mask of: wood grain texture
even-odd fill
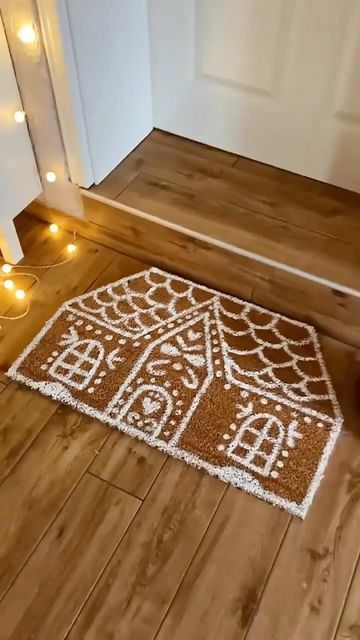
[[[96,458],[90,468],[91,472],[103,479],[141,499],[145,497],[147,493],[165,462],[167,456],[155,448],[151,448],[144,443],[131,438],[116,431],[111,434],[101,452]]]
[[[10,383],[0,398],[0,413],[5,415],[0,424],[1,457],[0,462],[0,480],[5,477],[55,411],[58,405],[54,401],[33,392],[21,385]],[[143,270],[146,266],[133,258],[122,256],[116,256],[113,252],[103,249],[99,262],[92,264],[90,269],[83,268],[83,275],[76,281],[76,272],[71,274],[71,278],[63,272],[61,267],[41,279],[41,292],[39,296],[40,304],[36,309],[32,306],[29,314],[22,322],[23,329],[32,337],[34,332],[34,315],[37,319],[37,329],[41,328],[40,319],[46,320],[49,316],[49,312],[56,310],[56,303],[60,304],[67,295],[67,287],[60,289],[48,299],[44,297],[44,290],[50,287],[53,279],[53,273],[59,280],[59,275],[67,277],[67,284],[71,286],[73,282],[77,283],[73,296],[85,290],[90,286],[95,287],[103,285],[126,276],[138,270]],[[49,234],[42,224],[34,223],[34,229],[40,229],[40,236],[45,232],[44,251],[48,260],[54,257],[54,248],[49,241]],[[14,340],[14,335],[8,327],[9,331],[2,334],[3,339],[8,343],[10,351],[13,347],[18,350],[19,339]],[[92,250],[94,246],[90,243],[81,246],[86,249],[82,256],[83,261],[94,257]],[[96,273],[101,274],[94,280]],[[71,262],[68,266],[75,266]],[[10,380],[4,376],[6,382]],[[37,304],[34,299],[33,305]],[[104,268],[107,263],[108,267]]]
[[[358,532],[360,525],[360,495],[359,488],[360,460],[360,440],[353,435],[350,423],[358,411],[355,407],[355,395],[351,396],[351,404],[342,402],[348,433],[341,434],[309,513],[303,523],[294,520],[290,526],[265,589],[260,605],[246,639],[255,640],[262,638],[269,640],[331,640],[335,634],[344,599],[352,578],[360,547]],[[330,373],[336,372],[338,365],[337,351],[327,352],[325,347],[325,356]],[[349,372],[341,380],[339,375],[333,375],[341,401],[343,389],[349,384]]]
[[[220,638],[230,640],[241,640],[244,636],[260,598],[266,581],[291,517],[287,514],[262,503],[243,493],[239,495],[238,490],[229,487],[204,537],[197,553],[183,581],[158,635],[156,640],[182,640],[186,638],[196,638],[196,640],[216,640]]]
[[[111,638],[146,640],[153,638],[187,568],[190,563],[225,490],[225,485],[212,478],[173,459],[169,459],[155,482],[144,503],[127,532],[69,635],[69,640]]]
[[[226,241],[226,235],[234,233],[233,244],[243,246],[241,236],[237,237],[243,225],[260,224],[259,232],[246,237],[247,247],[261,253],[264,237],[262,231],[263,225],[271,229],[273,223],[274,245],[265,247],[272,259],[285,259],[291,264],[301,262],[303,269],[309,268],[323,277],[335,273],[338,282],[359,285],[353,276],[354,267],[358,267],[355,238],[359,238],[360,232],[359,210],[360,196],[340,189],[326,190],[313,187],[314,181],[304,179],[270,167],[266,176],[262,164],[257,172],[258,163],[241,159],[232,167],[225,166],[214,158],[200,157],[197,144],[167,134],[167,144],[159,143],[162,133],[152,132],[100,186],[101,194],[109,198],[117,197],[119,202],[144,209],[144,190],[142,182],[145,175],[152,180],[152,197],[165,201],[169,194],[169,213],[164,212],[165,219],[171,218],[171,184],[174,190],[182,190],[189,198],[197,199],[202,213],[197,209],[194,216],[186,219],[186,224],[199,224],[215,237]],[[221,216],[224,223],[221,228],[212,225],[213,220],[207,221],[207,210],[215,200],[224,210]],[[296,241],[296,229],[301,239],[308,241],[303,246],[303,256],[283,252]],[[247,220],[244,216],[234,225],[226,204],[234,205],[248,213]],[[332,271],[332,265],[335,261],[341,271],[337,273]],[[115,196],[114,182],[119,181],[118,196]],[[328,252],[332,255],[332,260],[328,260]],[[164,184],[169,192],[164,194]],[[129,167],[131,163],[131,175],[129,179]],[[109,179],[109,190],[105,189]],[[250,230],[245,226],[246,234]]]
[[[59,307],[66,300],[82,293],[89,288],[98,275],[111,263],[114,257],[114,252],[109,249],[97,245],[83,238],[79,244],[79,251],[75,258],[57,269],[50,269],[41,274],[41,288],[37,287],[34,292],[31,299],[31,312],[23,318],[16,321],[17,341],[14,340],[12,328],[9,324],[0,332],[0,366],[6,370],[14,360],[42,327],[45,322]]]
[[[359,264],[357,246],[317,233],[253,211],[249,214],[247,207],[219,199],[226,194],[209,191],[197,193],[196,187],[171,182],[159,177],[140,173],[121,194],[117,199],[122,204],[157,217],[165,223],[176,224],[189,230],[260,255],[301,270],[343,285],[359,290]]]
[[[203,144],[157,129],[154,129],[148,137],[153,142],[159,144],[176,151],[180,151],[221,164],[232,166],[237,162],[238,156],[234,154]]]
[[[55,411],[58,405],[50,399],[39,395],[27,388],[12,381],[0,395],[0,413],[1,417],[0,426],[0,482],[5,478],[33,441]]]
[[[252,212],[260,213],[269,217],[351,243],[352,234],[360,230],[358,212],[360,199],[358,194],[339,189],[318,188],[316,182],[273,167],[267,167],[241,157],[234,167],[227,167],[211,158],[201,157],[198,152],[192,151],[188,141],[186,152],[181,138],[174,136],[171,145],[160,144],[152,132],[127,158],[137,162],[138,174],[147,173],[155,177],[186,187],[190,187],[195,192],[210,195],[218,199],[235,204]],[[348,224],[348,230],[341,226],[345,219]],[[117,169],[120,177],[122,162]],[[107,177],[102,184],[106,185]]]
[[[359,640],[360,636],[360,560],[359,560],[348,595],[336,635],[335,640]]]
[[[283,539],[289,515],[170,458],[163,464],[162,454],[61,406],[51,415],[57,404],[10,382],[0,396],[0,430],[6,477],[0,489],[0,513],[5,526],[0,533],[0,594],[4,594],[0,636],[15,639],[127,640],[178,639],[274,640],[359,640],[358,626],[359,538],[360,410],[354,387],[360,376],[360,354],[354,348],[322,335],[320,342],[346,418],[345,429],[335,449],[315,502],[304,522],[292,521]],[[359,327],[358,314],[353,302],[324,289],[307,288],[283,272],[269,270],[198,241],[133,217],[129,214],[101,205],[91,208],[92,222],[80,222],[81,232],[108,246],[130,251],[134,256],[243,297],[254,295],[294,317],[323,317],[324,326],[332,323],[331,334],[356,341]],[[92,241],[81,255],[86,261],[77,269],[58,269],[55,279],[41,278],[38,294],[39,303],[21,328],[32,337],[64,298],[147,268],[141,261],[108,251]],[[30,215],[21,215],[16,222],[30,248],[38,225]],[[18,352],[19,323],[3,334],[9,357]],[[315,197],[342,201],[337,190],[308,185]],[[118,488],[138,494],[144,500],[123,537],[123,533],[140,501]],[[271,179],[271,167],[257,167],[263,178]],[[58,256],[56,243],[47,255],[52,262]],[[75,221],[63,218],[71,231]],[[295,185],[288,179],[293,188],[304,189],[301,181]],[[299,302],[293,292],[298,286]],[[95,470],[104,480],[91,475]]]
[[[120,251],[128,253],[145,262],[170,270],[174,273],[192,278],[196,281],[235,294],[235,289],[243,298],[250,298],[252,289],[252,276],[239,266],[235,255],[225,251],[212,247],[206,243],[148,221],[140,219],[130,213],[116,209],[110,205],[85,197],[83,201],[85,209],[86,222],[75,221],[59,211],[50,214],[38,203],[32,203],[29,212],[46,220],[53,220],[67,228],[75,225],[82,236]]]
[[[138,217],[128,212],[117,209],[108,204],[84,197],[83,200],[87,222],[76,221],[59,212],[54,212],[49,216],[48,211],[34,202],[31,206],[31,211],[43,218],[55,221],[67,228],[71,228],[76,224],[80,233],[85,236],[115,249],[128,252],[140,259],[183,276],[242,298],[251,299],[253,290],[257,293],[253,300],[259,304],[301,320],[307,321],[314,325],[321,331],[356,346],[360,346],[359,299],[342,293],[315,282],[307,281],[303,278],[222,249],[209,243]]]
[[[153,130],[144,143],[140,144],[136,151],[132,153],[119,165],[98,185],[94,185],[90,188],[92,192],[108,198],[117,198],[121,193],[139,173],[144,163],[142,151],[147,145],[149,141],[156,143],[175,152],[181,151],[185,153],[190,153],[191,155],[221,164],[231,166],[236,162],[237,157],[233,154],[201,144],[158,130]]]
[[[36,266],[52,264],[63,259],[64,260],[63,249],[66,244],[72,237],[70,233],[64,231],[55,236],[49,232],[48,226],[38,220],[34,220],[27,216],[19,216],[16,220],[16,226],[25,256],[23,260],[19,263],[19,268],[13,269],[11,276],[13,278],[17,288],[21,288],[30,295],[34,287],[34,279],[20,275],[15,274],[26,272],[35,275],[41,279],[48,270],[46,266],[44,270],[34,269],[30,267],[22,268],[23,265],[32,265]],[[0,299],[0,315],[15,316],[24,311],[26,307],[26,303],[14,302],[14,297],[13,293],[2,288]],[[10,320],[2,319],[0,322],[0,338],[8,333],[13,331],[15,325]],[[7,368],[0,355],[0,381],[9,382],[3,373]]]
[[[64,638],[78,612],[113,553],[136,512],[140,503],[136,498],[131,497],[86,473],[20,574],[11,589],[0,604],[1,636],[2,640],[27,640],[32,637],[38,640],[60,639]]]
[[[358,533],[360,522],[360,497],[358,487],[358,479],[360,471],[360,443],[353,438],[345,436],[340,439],[309,513],[304,523],[292,522],[264,592],[261,603],[250,629],[247,640],[266,638],[270,640],[308,640],[331,639],[336,629],[344,597],[350,582],[359,548]]]
[[[0,509],[2,520],[6,525],[2,530],[0,542],[0,564],[1,568],[0,597],[7,590],[51,523],[101,447],[109,433],[108,429],[103,425],[78,414],[65,407],[60,407],[0,487]]]

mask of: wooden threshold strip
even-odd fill
[[[35,201],[28,208],[28,212],[49,222],[56,222],[65,229],[78,232],[81,236],[159,267],[244,299],[253,299],[257,304],[313,325],[321,332],[354,346],[360,346],[360,300],[358,296],[350,295],[336,288],[325,285],[233,252],[185,233],[131,213],[113,202],[83,196],[84,219],[75,218],[58,211],[49,209]],[[27,216],[26,212],[19,216]]]
[[[180,224],[177,217],[172,216],[168,207],[166,207],[166,212],[161,215],[158,206],[156,214],[126,204],[123,197],[119,202],[81,188],[84,198],[91,198],[130,214],[184,234],[230,252],[256,261],[266,265],[337,290],[349,295],[360,297],[360,281],[357,271],[343,274],[343,282],[338,279],[332,279],[317,274],[313,268],[308,271],[270,257],[271,245],[264,236],[262,242],[269,255],[254,251],[246,247],[254,244],[254,236],[239,225],[238,233],[231,227],[227,230],[225,225],[221,224],[221,218],[216,226],[212,218],[213,234],[206,233],[207,220],[194,216],[183,216],[187,224]],[[305,236],[302,240],[304,244],[298,248],[290,247],[290,251],[294,254],[301,254],[313,233],[294,227],[295,233]],[[338,277],[341,272],[337,263],[331,261],[330,255],[328,270]],[[344,256],[350,251],[354,251],[354,248],[341,242]],[[274,231],[275,220],[261,216],[262,220],[266,220]],[[237,244],[231,241],[231,237],[239,240]],[[343,283],[349,281],[349,285]],[[252,214],[251,219],[256,214]],[[242,241],[242,246],[238,243]]]

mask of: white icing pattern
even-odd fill
[[[9,376],[112,426],[117,428],[232,484],[303,517],[310,505],[341,427],[342,417],[323,359],[315,331],[312,327],[153,268],[73,299],[63,305],[10,368]],[[311,436],[311,429],[319,429],[327,435],[322,453],[304,499],[299,504],[281,495],[281,490],[270,491],[263,486],[263,480],[279,481],[291,460],[292,452]],[[215,434],[213,458],[202,457],[183,444],[186,434],[191,434],[193,422],[206,403],[215,401],[218,388],[233,409],[232,419],[226,423],[218,416],[218,424],[209,425]],[[66,328],[37,367],[44,380],[35,380],[25,373],[27,359],[51,328],[60,319]],[[98,398],[107,397],[107,376],[111,376],[111,394],[100,409]],[[221,464],[215,463],[216,456],[221,460]]]

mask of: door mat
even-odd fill
[[[296,516],[304,517],[322,477],[342,424],[342,417],[324,362],[314,328],[159,270],[152,268],[73,299],[62,305],[8,371],[8,376],[99,420],[267,501],[286,509]]]

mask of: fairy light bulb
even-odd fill
[[[14,282],[10,279],[6,279],[3,283],[3,285],[6,289],[11,290],[14,288]]]
[[[73,243],[69,243],[66,248],[69,254],[74,254],[76,252],[77,248],[77,246]]]
[[[36,34],[33,25],[29,24],[25,24],[18,30],[17,35],[20,41],[25,44],[31,44],[35,43],[36,39]]]
[[[21,289],[17,289],[15,292],[15,297],[20,300],[24,299],[25,297],[25,291]]]
[[[9,273],[12,271],[12,266],[6,263],[4,263],[1,268],[3,272],[4,273],[8,274]]]
[[[14,120],[19,124],[24,122],[26,117],[26,115],[25,111],[24,111],[19,110],[14,113]]]
[[[59,228],[57,224],[55,223],[51,223],[49,227],[49,231],[54,234],[58,232],[59,230]]]
[[[47,171],[45,176],[47,181],[50,183],[54,183],[56,181],[57,177],[55,173],[56,172],[51,171]]]

